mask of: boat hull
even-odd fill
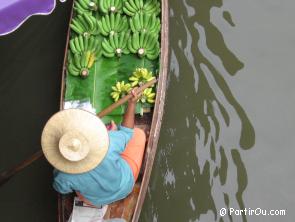
[[[160,42],[161,44],[160,63],[157,87],[157,94],[154,107],[151,113],[144,114],[144,117],[136,116],[135,125],[145,131],[147,135],[147,141],[144,160],[139,179],[130,195],[123,200],[110,204],[104,219],[117,218],[122,218],[127,221],[138,222],[140,214],[144,201],[148,186],[153,164],[155,158],[164,110],[165,98],[167,81],[169,56],[168,58],[169,44],[169,21],[168,0],[161,0],[161,38]],[[67,222],[72,210],[74,194],[66,195],[62,195],[58,194],[58,222]],[[70,34],[70,29],[69,27],[66,45],[62,75],[60,106],[61,111],[63,108],[64,100],[66,85],[65,86],[66,71],[67,57]],[[71,19],[73,15],[73,11],[72,9]]]

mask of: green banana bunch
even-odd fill
[[[98,22],[95,17],[89,14],[84,13],[83,15],[77,15],[76,18],[72,19],[72,23],[70,25],[71,29],[77,33],[82,35],[86,37],[88,37],[91,35],[95,35],[99,34],[99,29]]]
[[[136,13],[134,16],[129,19],[130,27],[133,32],[146,32],[156,34],[160,31],[161,26],[160,21],[160,19],[155,16],[157,15],[150,15],[146,13]]]
[[[109,15],[107,14],[106,16],[102,17],[100,21],[98,21],[98,24],[102,35],[106,36],[110,35],[114,35],[115,33],[119,33],[125,31],[127,31],[129,27],[128,24],[127,18],[125,16],[121,16],[118,12],[117,14],[111,13],[111,15]]]
[[[79,14],[83,14],[88,13],[86,14],[91,14],[92,11],[97,11],[98,9],[98,1],[100,0],[75,0],[74,5],[74,7],[75,11]]]
[[[128,47],[131,53],[137,53],[139,57],[144,57],[145,55],[148,59],[152,60],[156,59],[159,55],[160,50],[159,45],[159,43],[156,36],[153,35],[145,32],[140,32],[142,33],[135,32],[132,36],[128,41]]]
[[[137,13],[146,13],[150,15],[155,14],[153,15],[157,15],[159,14],[161,10],[160,7],[160,3],[156,0],[146,0],[148,1],[140,0],[125,0],[123,8],[123,10],[126,14],[130,16],[134,16]]]
[[[99,8],[102,13],[106,14],[110,12],[113,13],[120,13],[122,12],[123,2],[125,0],[100,0],[99,3]]]
[[[111,35],[110,34],[109,39],[104,39],[102,43],[103,52],[103,55],[110,58],[115,56],[119,57],[123,54],[129,54],[130,52],[127,46],[128,39],[129,37],[129,33],[127,32],[120,32],[122,33]]]
[[[140,102],[143,103],[151,103],[151,104],[155,102],[155,98],[156,94],[155,91],[154,93],[152,88],[148,88],[144,90],[140,98]]]
[[[118,101],[120,97],[121,98],[125,96],[125,95],[129,93],[131,89],[132,89],[130,84],[128,83],[124,84],[126,83],[123,81],[121,82],[117,82],[115,86],[112,86],[113,92],[110,93],[111,97],[115,100],[113,101]]]
[[[82,36],[81,35],[77,37],[71,39],[69,45],[70,43],[70,49],[73,54],[80,54],[85,51],[89,51],[95,54],[97,55],[95,56],[99,56],[100,50],[101,52],[100,46],[101,48],[101,41],[93,36],[88,37]]]
[[[76,76],[87,77],[89,74],[89,70],[100,55],[101,51],[100,46],[101,48],[101,42],[99,39],[92,36],[90,37],[84,37],[80,36],[74,38],[70,40],[70,50],[71,52],[68,57],[68,65],[67,69],[69,74]]]
[[[85,51],[80,54],[75,54],[74,53],[73,58],[69,59],[67,70],[68,70],[68,73],[74,76],[80,76],[84,78],[88,76],[90,68],[92,67],[96,59],[95,53],[89,51]]]
[[[129,79],[131,81],[131,85],[132,87],[136,86],[140,86],[149,81],[155,78],[152,72],[150,72],[145,68],[136,68],[132,75]]]

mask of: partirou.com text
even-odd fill
[[[281,210],[276,209],[266,210],[268,209],[256,208],[255,209],[249,208],[240,209],[230,208],[221,208],[219,211],[220,216],[231,215],[235,215],[240,216],[238,215],[255,216],[282,216],[286,215],[286,209],[279,209]]]

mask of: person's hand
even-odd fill
[[[132,89],[130,93],[132,96],[131,100],[130,98],[129,101],[130,103],[134,103],[135,104],[139,99],[142,93],[141,92],[139,93],[137,92],[138,88],[139,87],[136,87]]]
[[[114,131],[118,130],[117,126],[113,120],[112,119],[109,130]]]

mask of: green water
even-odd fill
[[[157,153],[149,187],[140,222],[223,222],[266,222],[293,222],[295,215],[294,175],[295,163],[294,138],[295,89],[294,85],[295,29],[295,2],[290,0],[279,1],[267,0],[254,1],[248,0],[190,0],[170,1],[170,68],[164,119]],[[0,148],[0,171],[16,164],[40,148],[40,136],[42,127],[50,115],[58,110],[61,72],[70,2],[59,4],[52,15],[33,17],[14,33],[0,38],[0,102],[1,133]],[[0,188],[0,221],[8,222],[23,221],[33,222],[56,221],[56,196],[51,186],[51,169],[44,159],[41,159]],[[286,216],[220,216],[218,211],[222,208],[279,210],[286,209]]]
[[[294,120],[295,98],[293,58],[295,57],[295,26],[292,22],[295,18],[294,13],[295,5],[294,1],[258,1],[185,0],[181,1],[170,1],[170,74],[164,118],[157,154],[147,196],[140,221],[147,222],[185,222],[240,221],[259,222],[294,221],[295,199],[294,191],[295,183],[294,175],[295,163],[294,158],[295,154],[293,137],[295,130]],[[219,210],[223,208],[252,209],[260,208],[267,210],[286,209],[286,216],[235,215],[220,217]]]

